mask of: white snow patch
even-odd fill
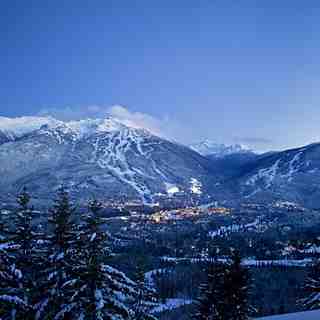
[[[295,267],[308,267],[313,265],[313,261],[311,258],[299,259],[301,260],[293,259],[289,259],[267,260],[257,260],[253,258],[246,258],[242,260],[241,265],[248,267],[276,266]],[[230,262],[230,259],[226,258],[210,258],[206,257],[192,258],[181,258],[169,257],[165,256],[160,259],[166,262],[173,262],[177,263],[182,262],[189,262],[193,264],[201,263],[206,262],[212,262],[217,261],[221,263],[226,264]]]
[[[50,117],[22,117],[14,118],[0,117],[0,130],[7,134],[10,137],[20,137],[33,131],[40,129],[43,125],[57,126],[63,124],[62,122]]]
[[[0,296],[0,301],[11,303],[16,304],[14,305],[19,305],[26,306],[26,304],[21,298],[17,296],[1,295]]]
[[[15,249],[19,248],[19,245],[13,244],[15,243],[7,242],[9,243],[4,243],[0,244],[0,251],[2,250]]]
[[[155,286],[154,276],[158,274],[160,274],[166,271],[168,269],[156,269],[149,271],[145,273],[145,282],[149,287],[154,288]]]
[[[203,194],[202,193],[202,183],[198,180],[195,178],[191,178],[190,181],[190,189],[191,193],[199,195]]]
[[[266,184],[266,188],[270,188],[275,177],[277,173],[277,171],[279,167],[280,159],[278,159],[272,166],[267,168],[261,169],[258,172],[258,173],[249,178],[246,182],[246,185],[255,185],[259,180],[263,180]]]
[[[130,166],[128,162],[127,155],[128,151],[136,150],[139,155],[146,156],[143,143],[145,138],[141,137],[141,132],[127,128],[122,129],[124,130],[112,132],[107,137],[96,140],[91,162],[96,162],[100,167],[108,170],[121,181],[131,186],[140,196],[144,203],[148,203],[151,202],[152,198],[151,192],[146,185],[139,181],[139,170]]]
[[[237,153],[242,153],[251,152],[251,149],[247,146],[242,144],[238,144],[230,145],[216,143],[208,139],[204,140],[194,144],[189,145],[190,148],[204,156],[211,155],[215,156],[217,158],[221,158],[227,155],[229,155]]]
[[[96,233],[93,233],[90,238],[90,242],[94,241],[96,238]]]
[[[303,153],[302,151],[294,155],[294,156],[289,163],[289,166],[288,173],[284,175],[282,175],[282,177],[287,178],[289,182],[291,182],[293,178],[293,174],[299,171],[300,167],[301,167],[300,158]]]
[[[230,233],[244,232],[249,229],[257,227],[261,221],[259,218],[256,218],[253,222],[246,224],[241,225],[239,224],[234,224],[226,226],[222,226],[218,229],[214,231],[210,231],[208,234],[208,235],[210,238],[221,237],[225,236]]]
[[[166,192],[170,195],[174,195],[172,194],[179,193],[180,191],[180,190],[176,185],[168,183],[165,182]]]
[[[320,319],[320,310],[316,310],[314,311],[310,311],[295,313],[280,315],[265,317],[261,318],[257,318],[257,319],[264,320],[316,320]]]
[[[38,130],[46,125],[48,130],[58,129],[63,133],[71,133],[77,138],[96,133],[103,132],[111,132],[120,131],[128,128],[126,125],[122,124],[120,120],[109,117],[102,119],[90,119],[71,121],[62,121],[49,117],[22,117],[14,118],[0,117],[0,130],[14,137],[20,137],[33,131]],[[146,134],[147,131],[143,130]]]
[[[192,304],[194,300],[186,299],[172,298],[174,299],[166,299],[166,301],[164,304],[160,304],[160,305],[151,310],[151,313],[161,313],[165,311],[170,310],[176,309],[186,305]]]
[[[98,289],[97,288],[95,292],[96,306],[97,310],[99,310],[103,309],[104,305],[105,305],[105,300],[104,302],[102,291]]]

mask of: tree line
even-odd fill
[[[101,212],[102,204],[96,200],[89,201],[87,211],[80,215],[70,199],[68,192],[63,188],[59,188],[52,207],[42,221],[38,221],[36,217],[37,213],[31,205],[31,198],[27,190],[23,189],[17,198],[17,208],[9,215],[0,214],[0,320],[128,320],[156,320],[151,310],[159,304],[155,290],[147,285],[144,280],[145,270],[137,268],[136,281],[132,281],[124,273],[113,267],[108,263],[113,255],[110,243],[110,236],[106,230]],[[193,320],[247,320],[255,310],[249,304],[252,281],[249,269],[242,266],[239,251],[233,250],[229,263],[223,264],[213,261],[206,266],[206,281],[200,285],[198,297],[194,304]],[[305,309],[320,308],[320,265],[316,265],[306,284],[306,297],[303,301]]]
[[[102,207],[98,201],[94,200],[89,202],[87,212],[79,217],[69,198],[68,192],[61,188],[44,224],[36,224],[34,216],[35,211],[30,205],[30,196],[25,188],[17,198],[18,209],[7,217],[0,218],[0,320],[70,320],[74,319],[85,320],[121,320],[130,319],[147,320],[156,319],[150,313],[150,309],[155,300],[152,290],[146,287],[142,281],[134,282],[123,273],[108,264],[108,258],[112,255],[108,239],[108,233],[102,228],[103,222],[99,214]]]

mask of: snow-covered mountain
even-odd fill
[[[4,194],[16,194],[23,186],[27,186],[39,199],[52,199],[52,193],[62,184],[68,187],[74,196],[85,200],[87,197],[140,199],[146,202],[152,201],[159,194],[171,196],[181,192],[187,195],[200,196],[210,195],[217,199],[224,200],[232,199],[267,202],[277,200],[291,201],[311,207],[320,206],[320,144],[313,144],[300,148],[279,152],[257,155],[241,147],[230,147],[215,144],[215,155],[205,157],[185,146],[156,136],[144,129],[130,127],[113,118],[83,120],[64,122],[48,117],[26,117],[13,119],[0,117],[0,196]]]
[[[257,199],[264,201],[279,199],[284,199],[290,201],[297,202],[312,207],[318,207],[320,204],[320,142],[306,146],[286,151],[268,154],[260,156],[256,161],[251,162],[242,167],[236,179],[239,183],[242,196],[246,199],[252,200]]]
[[[212,161],[212,172],[221,173],[224,179],[221,183],[221,189],[227,191],[237,200],[241,201],[260,202],[269,203],[270,201],[283,200],[298,203],[307,207],[320,207],[320,143],[316,143],[299,148],[277,152],[271,152],[263,154],[257,154],[247,149],[240,146],[232,146],[218,145],[207,141],[198,145],[198,148],[192,147],[205,154],[212,153],[206,157]]]
[[[182,145],[158,137],[143,129],[128,127],[115,118],[93,119],[65,122],[51,118],[24,117],[15,119],[5,118],[0,118],[0,192],[16,193],[22,186],[26,185],[40,198],[53,197],[50,193],[58,188],[62,184],[66,185],[73,194],[82,198],[95,196],[104,197],[116,197],[139,198],[146,202],[151,201],[156,193],[168,193],[172,190],[177,190],[199,195],[209,189],[215,179],[211,172],[211,162],[197,153]]]
[[[216,143],[212,141],[207,139],[190,145],[190,148],[196,151],[202,155],[207,156],[218,158],[222,158],[228,155],[234,154],[245,153],[251,153],[252,151],[247,147],[243,145],[238,144],[230,145]]]
[[[57,120],[50,117],[24,117],[14,118],[0,117],[0,143],[4,141],[11,141],[22,136],[40,128],[41,126],[46,125],[57,126],[62,123]]]

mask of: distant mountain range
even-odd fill
[[[252,153],[254,152],[247,147],[243,145],[237,144],[229,145],[223,144],[219,144],[207,139],[202,141],[189,145],[190,148],[205,156],[209,156],[212,158],[222,158],[228,155],[244,153]]]
[[[23,186],[27,186],[37,198],[46,201],[52,198],[52,193],[63,184],[68,188],[74,197],[85,200],[94,196],[105,199],[140,199],[145,202],[153,202],[158,195],[171,197],[181,193],[189,197],[204,197],[208,195],[214,199],[223,200],[261,202],[281,200],[296,202],[309,207],[320,207],[320,144],[313,144],[300,148],[279,152],[275,152],[259,155],[240,145],[228,146],[206,141],[188,147],[156,136],[144,129],[128,127],[115,118],[93,119],[64,122],[48,117],[25,117],[13,119],[0,117],[0,196],[15,195]]]

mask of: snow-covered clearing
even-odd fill
[[[158,274],[160,274],[166,271],[168,269],[156,269],[149,271],[145,273],[145,281],[148,286],[153,288],[155,287],[154,276]]]
[[[192,304],[193,302],[193,301],[189,299],[184,299],[174,298],[172,299],[166,299],[166,302],[163,304],[161,304],[153,309],[152,309],[151,313],[155,313],[153,314],[159,313],[170,310],[176,309],[186,305]]]
[[[313,261],[311,258],[299,259],[301,260],[295,259],[290,259],[268,260],[258,260],[251,258],[246,258],[241,261],[243,266],[251,267],[274,266],[297,267],[304,267],[312,265]],[[162,261],[167,262],[181,263],[186,262],[193,263],[214,262],[216,261],[222,263],[227,263],[229,260],[225,258],[220,258],[216,259],[210,258],[185,258],[165,257],[161,257]],[[160,270],[165,270],[164,268]]]
[[[203,194],[202,193],[202,183],[198,180],[195,178],[191,178],[190,181],[190,189],[191,193],[199,195]]]
[[[320,318],[320,310],[317,310],[313,311],[303,312],[288,314],[272,316],[268,317],[258,318],[256,319],[263,320],[319,320]]]
[[[175,185],[170,183],[166,183],[165,181],[165,185],[167,194],[172,195],[176,193],[179,193],[180,191],[179,187],[178,187]]]
[[[218,229],[213,231],[210,231],[208,235],[212,238],[225,236],[229,233],[243,232],[251,228],[255,228],[259,225],[260,221],[260,220],[258,217],[256,220],[250,223],[241,225],[237,224],[233,224],[228,226],[222,226]]]

